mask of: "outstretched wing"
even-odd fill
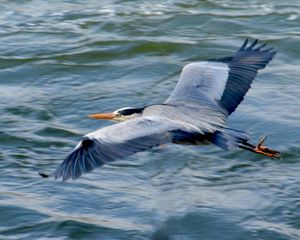
[[[90,172],[97,167],[101,166],[106,163],[117,159],[124,158],[138,152],[146,150],[164,143],[168,143],[172,141],[176,134],[181,133],[180,128],[176,123],[165,118],[151,117],[145,117],[141,118],[137,118],[103,128],[84,136],[82,140],[68,157],[59,165],[54,174],[56,178],[62,178],[64,181],[70,178],[75,179],[79,177],[84,173]]]
[[[244,98],[252,83],[256,75],[258,70],[263,69],[272,59],[276,53],[272,48],[265,48],[266,44],[257,46],[257,40],[248,46],[248,40],[246,40],[239,50],[232,56],[203,62],[192,63],[185,66],[182,71],[179,81],[176,87],[170,96],[166,101],[166,103],[180,100],[201,102],[202,104],[206,98],[208,102],[212,100],[216,102],[221,107],[227,110],[228,115],[233,112]]]

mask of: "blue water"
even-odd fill
[[[265,3],[255,0],[239,1],[228,0],[220,1],[173,0],[165,1],[43,1],[39,0],[25,1],[14,1],[0,2],[0,147],[0,239],[161,239],[241,240],[246,239],[271,240],[300,239],[300,110],[300,67],[300,2],[272,0]],[[226,152],[214,146],[203,147],[166,145],[105,166],[77,180],[64,183],[39,177],[38,171],[51,173],[76,145],[81,136],[111,123],[92,120],[85,117],[90,113],[112,111],[125,106],[140,106],[164,101],[175,86],[182,67],[189,62],[231,55],[246,38],[257,38],[275,48],[279,52],[269,66],[259,73],[245,100],[229,120],[229,126],[251,132],[254,144],[263,134],[268,136],[267,145],[282,152],[284,160],[273,160],[241,150]]]

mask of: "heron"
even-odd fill
[[[226,125],[226,120],[236,109],[243,100],[259,70],[265,68],[277,52],[271,47],[266,47],[267,43],[259,44],[257,39],[251,42],[246,39],[242,45],[232,56],[207,60],[207,61],[189,63],[183,67],[178,83],[169,97],[162,104],[153,104],[138,108],[130,107],[122,108],[112,112],[93,114],[89,115],[90,118],[115,121],[116,123],[102,128],[83,136],[81,140],[74,149],[57,168],[54,173],[55,179],[69,180],[79,178],[82,174],[90,172],[96,168],[110,162],[128,157],[138,152],[144,151],[166,143],[201,145],[208,142],[225,150],[231,150],[239,148],[272,158],[280,158],[280,152],[264,146],[265,138],[261,139],[257,145],[250,144],[250,135],[244,131],[231,128]]]

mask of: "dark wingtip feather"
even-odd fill
[[[266,49],[263,49],[263,52],[267,52],[271,53],[272,49],[273,50],[275,49],[272,47],[270,47]]]
[[[238,52],[246,51],[250,51],[263,52],[273,54],[273,56],[279,51],[274,50],[274,48],[273,47],[265,48],[267,45],[267,43],[264,43],[258,46],[257,47],[258,41],[258,39],[256,39],[252,42],[250,46],[247,47],[249,41],[247,38],[241,47]]]
[[[248,42],[247,38],[239,50],[232,56],[232,60],[226,62],[230,68],[228,80],[227,81],[225,90],[219,104],[228,111],[228,114],[231,114],[237,107],[244,98],[245,95],[251,86],[251,84],[254,79],[256,75],[258,70],[265,68],[268,63],[272,60],[276,53],[273,48],[264,48],[268,44],[263,44],[258,47],[258,41],[257,39],[252,42],[247,46]]]
[[[255,47],[258,41],[258,39],[255,39],[251,45],[247,48],[245,49],[248,50],[252,50],[254,47],[254,45]]]
[[[267,43],[263,43],[263,44],[252,50],[259,51],[267,45]]]
[[[83,173],[87,173],[92,171],[97,167],[101,166],[105,163],[105,159],[101,159],[99,153],[97,153],[95,140],[86,138],[83,139],[77,148],[69,155],[67,157],[57,168],[54,173],[54,179],[60,179],[64,182],[71,178],[74,180],[80,177]]]
[[[248,39],[246,39],[243,44],[239,50],[240,51],[246,50],[245,49],[248,43]]]
[[[61,178],[63,182],[69,179],[69,178],[73,178],[74,179],[73,171],[72,170],[74,163],[74,159],[77,158],[79,153],[80,149],[78,149],[74,151],[69,155],[67,157],[57,168],[54,173],[54,176],[55,180],[59,179]]]

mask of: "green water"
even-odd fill
[[[235,1],[231,0],[141,1],[49,1],[35,0],[29,1],[12,0],[0,2],[0,165],[0,239],[114,239],[139,240],[148,239],[253,240],[271,240],[300,239],[300,72],[300,3],[296,1]],[[61,183],[52,179],[40,179],[38,171],[51,172],[70,152],[82,135],[111,123],[90,120],[86,116],[91,113],[114,110],[126,106],[141,106],[164,101],[174,87],[183,66],[190,62],[229,55],[241,45],[245,38],[257,38],[276,48],[279,52],[269,66],[259,74],[244,102],[230,118],[230,126],[251,132],[254,143],[263,135],[268,135],[268,145],[283,152],[284,160],[272,160],[240,150],[226,152],[213,146],[200,147],[168,145],[146,152],[141,153],[98,169],[74,182]]]

